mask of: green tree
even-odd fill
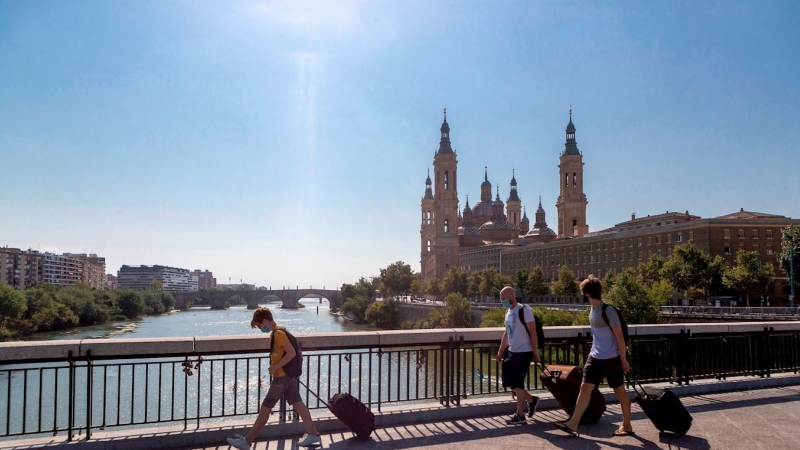
[[[172,294],[167,292],[161,292],[161,302],[166,312],[169,312],[176,308],[176,301]]]
[[[375,326],[383,328],[391,328],[396,326],[399,313],[397,306],[391,297],[388,297],[384,300],[371,303],[367,308],[365,312],[365,321],[372,322]]]
[[[505,316],[506,312],[505,308],[493,308],[486,311],[483,315],[479,327],[501,327],[505,326]]]
[[[482,279],[481,273],[476,271],[472,271],[468,276],[468,281],[467,296],[473,299],[480,295],[480,287]]]
[[[158,291],[162,291],[163,289],[163,281],[156,279],[151,280],[151,281],[149,285],[149,289],[151,290]]]
[[[441,294],[441,284],[440,280],[433,278],[428,281],[427,284],[426,292],[430,295],[434,297],[434,299],[438,299]]]
[[[4,283],[0,283],[0,329],[4,326],[6,320],[19,318],[24,312],[26,307],[26,300],[24,294],[20,291],[16,290]]]
[[[380,285],[382,286],[383,292],[387,297],[408,293],[414,278],[410,265],[406,264],[399,260],[385,268],[380,270]]]
[[[446,321],[444,316],[439,309],[433,309],[429,312],[428,319],[428,324],[430,328],[438,328],[445,325]]]
[[[516,290],[518,300],[523,300],[526,294],[530,294],[528,285],[528,281],[531,272],[530,269],[524,268],[518,270],[514,276],[513,281],[513,285]]]
[[[664,265],[662,271],[662,276],[673,286],[682,291],[690,292],[694,292],[696,297],[698,295],[706,296],[712,281],[709,267],[712,261],[707,253],[699,249],[693,243],[685,243],[674,247],[672,256]]]
[[[616,280],[616,278],[613,272],[609,271],[601,281],[602,288],[602,292],[607,293],[611,290]]]
[[[653,293],[659,297],[651,297],[647,287],[640,282],[634,269],[628,267],[617,277],[612,288],[604,297],[607,302],[621,309],[627,322],[631,324],[637,324],[658,323],[660,308],[665,301],[663,297],[664,290],[669,290],[671,296],[671,286],[664,280],[654,283]]]
[[[794,224],[782,230],[782,234],[781,251],[776,256],[778,266],[782,268],[788,275],[793,267],[794,272],[793,278],[796,296],[800,291],[800,257],[800,225]]]
[[[751,251],[739,250],[736,257],[736,261],[733,266],[726,270],[723,275],[723,284],[728,288],[745,295],[747,306],[750,306],[749,299],[749,293],[763,293],[768,285],[772,280],[774,276],[774,268],[770,263],[762,266],[756,253]]]
[[[120,312],[129,319],[134,319],[142,316],[145,311],[145,303],[138,292],[127,290],[125,291],[120,291],[118,300]]]
[[[480,295],[487,296],[493,298],[498,298],[499,292],[504,285],[502,283],[501,277],[496,268],[492,267],[488,267],[481,272],[481,282],[479,286],[479,291]]]
[[[545,280],[543,271],[540,266],[536,266],[533,270],[530,271],[529,276],[527,282],[527,286],[530,294],[540,296],[549,294],[550,289]]]
[[[370,304],[369,298],[362,294],[358,294],[354,297],[347,300],[342,304],[341,311],[346,314],[349,314],[358,323],[364,322],[366,314],[366,311]]]
[[[557,296],[577,296],[579,291],[578,284],[575,276],[568,266],[564,265],[558,269],[558,280],[552,284],[552,291]]]
[[[664,257],[657,253],[651,256],[647,261],[639,264],[638,269],[638,275],[640,282],[647,286],[662,280],[663,276],[662,274],[663,268],[667,261]]]
[[[471,303],[459,293],[450,293],[445,299],[445,317],[447,322],[447,326],[458,328],[471,327],[473,324],[473,320],[471,310]]]
[[[468,275],[464,270],[457,266],[453,266],[447,271],[442,280],[440,288],[441,294],[446,296],[451,293],[458,293],[463,296],[467,296],[468,286]]]
[[[423,284],[422,283],[418,277],[415,277],[412,281],[410,288],[410,292],[413,296],[417,297],[422,295],[424,292]]]

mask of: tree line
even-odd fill
[[[6,284],[0,284],[0,340],[6,340],[34,333],[65,330],[75,327],[97,325],[112,321],[118,321],[134,319],[147,315],[158,315],[166,313],[174,309],[176,304],[173,295],[156,289],[137,291],[125,290],[96,290],[83,282],[65,287],[58,287],[42,284],[35,285],[23,291],[16,290]]]

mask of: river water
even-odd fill
[[[225,310],[213,310],[207,307],[200,307],[160,316],[147,317],[136,321],[107,323],[99,326],[77,328],[64,332],[40,333],[30,336],[25,340],[46,340],[104,338],[160,338],[258,334],[260,330],[249,328],[253,312],[243,305],[229,308]],[[330,314],[330,305],[325,298],[321,304],[318,298],[308,298],[300,301],[306,308],[292,309],[282,309],[279,302],[263,304],[271,309],[277,323],[284,326],[294,334],[329,332],[366,331],[377,329],[368,325],[356,324],[342,317]]]

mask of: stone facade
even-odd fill
[[[25,289],[35,282],[42,282],[43,278],[43,256],[39,253],[33,250],[23,251],[22,249],[5,247],[0,249],[0,282],[21,290]]]

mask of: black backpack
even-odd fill
[[[286,375],[293,378],[299,378],[302,374],[302,351],[296,338],[284,328],[279,328],[272,332],[280,331],[284,332],[295,351],[296,355],[282,368]],[[274,351],[274,339],[270,338],[270,355],[272,355]]]
[[[629,337],[628,326],[624,317],[620,309],[612,305],[603,302],[602,309],[602,316],[607,325],[611,328],[608,316],[606,310],[609,307],[614,309],[618,315],[622,332],[626,346],[629,345]]]
[[[537,343],[539,349],[543,349],[545,340],[543,328],[541,320],[538,316],[534,315],[534,319],[537,336]],[[518,309],[519,320],[530,337],[530,332],[528,328],[524,319],[524,310],[527,306],[522,304],[522,307]]]

